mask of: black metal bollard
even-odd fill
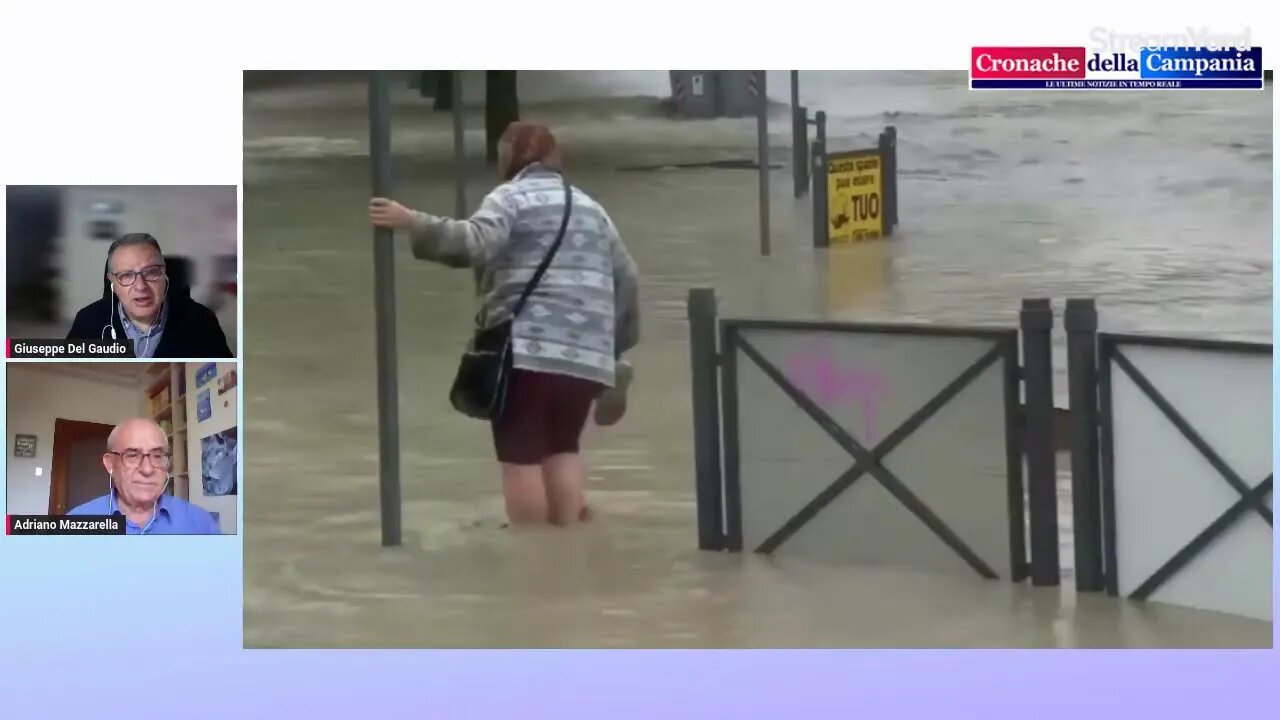
[[[725,546],[722,507],[722,484],[720,436],[720,406],[717,352],[717,299],[714,290],[709,288],[691,288],[687,300],[689,318],[695,457],[695,484],[699,549],[705,550],[723,550]]]
[[[1097,334],[1098,317],[1094,299],[1067,299],[1064,315],[1064,324],[1067,335],[1068,382],[1070,399],[1074,553],[1077,590],[1081,592],[1102,592],[1106,587],[1103,567],[1100,476]]]
[[[816,111],[814,123],[816,127],[816,135],[818,143],[822,146],[823,152],[825,155],[827,144],[827,116],[825,111]]]
[[[809,163],[808,120],[806,107],[795,105],[792,109],[792,119],[793,139],[792,141],[794,198],[801,198],[809,190]]]
[[[1054,407],[1052,381],[1051,331],[1053,326],[1053,311],[1049,299],[1025,299],[1022,305],[1020,321],[1023,345],[1023,377],[1025,389],[1024,444],[1027,460],[1027,476],[1030,516],[1031,574],[1033,586],[1054,586],[1060,584],[1059,543],[1057,513],[1056,464],[1053,433]]]
[[[892,236],[898,223],[898,206],[897,141],[896,128],[888,125],[879,137],[879,147],[882,160],[882,168],[885,192],[884,217],[885,236]]]
[[[811,157],[811,165],[813,189],[813,224],[814,248],[825,248],[829,246],[827,227],[827,215],[828,193],[826,167],[826,114],[823,110],[815,113],[816,138],[812,146]]]

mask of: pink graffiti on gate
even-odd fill
[[[858,439],[864,443],[875,442],[878,402],[890,392],[889,378],[883,374],[854,367],[839,367],[830,346],[820,345],[809,351],[791,354],[786,361],[788,378],[792,384],[821,406],[830,407],[846,403],[855,403],[860,406],[865,436]]]

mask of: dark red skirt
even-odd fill
[[[565,375],[515,369],[511,375],[505,411],[492,425],[495,448],[498,460],[504,464],[538,465],[553,455],[579,452],[580,440],[593,403],[606,387],[598,383]]]

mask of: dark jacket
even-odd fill
[[[181,358],[218,359],[234,357],[223,331],[214,313],[208,308],[192,299],[188,287],[175,285],[171,288],[165,301],[169,305],[168,314],[160,342],[156,349],[154,358]],[[78,312],[66,339],[89,340],[108,339],[110,335],[104,332],[109,316],[118,340],[128,340],[119,315],[119,301],[115,303],[114,312],[111,299],[112,293],[109,284],[104,283],[104,296]]]

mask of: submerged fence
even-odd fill
[[[1258,344],[1088,332],[1097,322],[1091,303],[1068,307],[1068,319],[1082,326],[1069,359],[1069,374],[1083,412],[1074,419],[1078,461],[1073,464],[1073,491],[1082,506],[1076,517],[1078,588],[1141,600],[1154,600],[1269,620],[1272,616],[1272,345]]]
[[[1052,353],[1053,311],[1048,300],[1024,300],[1018,327],[966,328],[925,325],[836,323],[718,317],[714,290],[694,289],[689,296],[699,544],[703,550],[795,555],[843,563],[898,566],[1049,586],[1060,583]],[[1092,302],[1070,301],[1066,315],[1071,406],[1071,456],[1077,589],[1269,618],[1271,601],[1270,346],[1196,342],[1098,333]],[[1172,447],[1182,437],[1186,452]]]

